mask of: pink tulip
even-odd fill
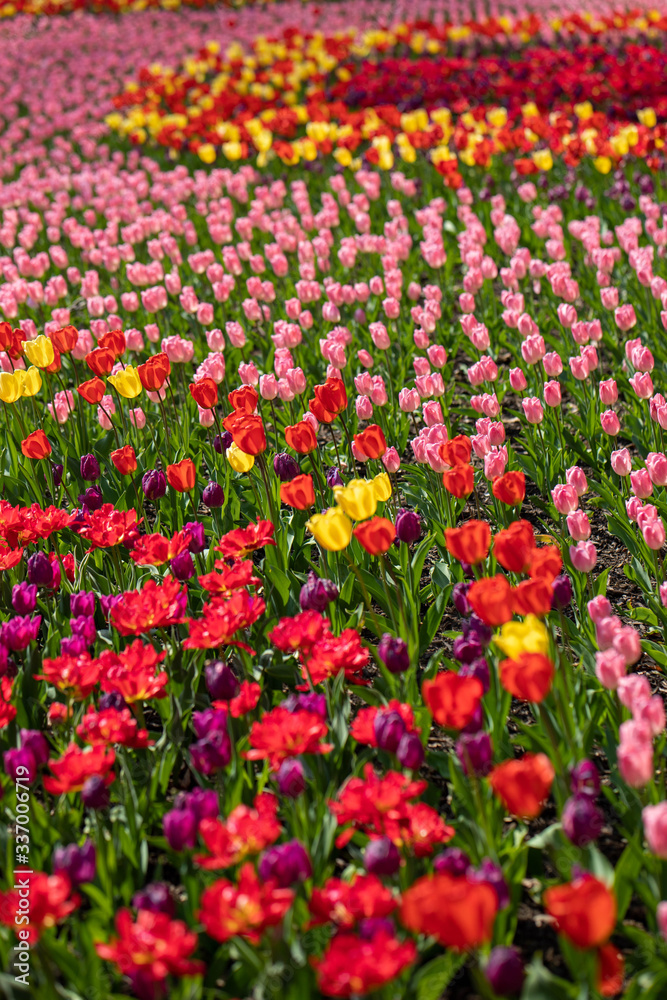
[[[390,474],[398,471],[401,464],[400,457],[395,447],[389,447],[382,457],[382,461],[386,469]]]
[[[589,519],[586,513],[580,510],[570,513],[567,517],[567,525],[570,535],[574,541],[585,541],[589,539],[591,534],[591,528]]]
[[[555,380],[551,380],[551,381],[544,383],[544,399],[547,406],[554,408],[561,405],[561,389],[559,383]]]
[[[597,652],[595,655],[596,666],[595,670],[597,678],[604,687],[610,690],[616,690],[619,682],[626,674],[626,667],[625,662],[622,656],[612,649],[609,649],[602,652]]]
[[[638,372],[633,377],[628,380],[637,396],[641,399],[649,399],[653,393],[653,383],[650,374],[646,373],[642,374]]]
[[[632,709],[635,720],[648,726],[652,736],[654,737],[659,735],[664,731],[667,720],[664,703],[660,695],[656,695],[643,702],[639,702],[633,705]]]
[[[609,436],[617,436],[620,431],[620,422],[616,413],[612,410],[606,410],[601,413],[600,418],[602,430]]]
[[[569,484],[558,484],[551,491],[552,500],[559,514],[564,515],[572,514],[579,506],[579,497],[574,487]]]
[[[667,456],[663,453],[649,453],[646,458],[646,468],[653,484],[657,486],[663,486],[667,485]]]
[[[610,459],[612,468],[615,473],[620,476],[626,476],[630,474],[632,466],[632,460],[629,452],[627,448],[623,448],[612,452]]]
[[[637,707],[649,701],[651,694],[651,688],[647,679],[644,675],[636,674],[631,674],[622,678],[619,682],[617,690],[619,700],[623,706],[632,711]]]
[[[422,413],[424,421],[428,427],[443,423],[443,414],[440,404],[436,401],[430,401],[423,404],[422,409]]]
[[[630,473],[631,489],[635,496],[641,499],[645,499],[652,495],[653,491],[653,485],[647,467]]]
[[[642,818],[646,840],[651,853],[663,859],[667,859],[667,801],[662,801],[657,804],[645,806],[642,811]]]
[[[618,400],[618,389],[616,381],[614,379],[610,378],[599,383],[599,393],[600,401],[605,405],[610,405],[614,403]]]
[[[527,421],[532,424],[538,424],[542,422],[544,413],[542,405],[540,401],[537,397],[530,397],[522,400],[522,405]]]
[[[637,321],[634,308],[631,304],[626,304],[615,308],[614,317],[619,330],[626,332],[634,327]]]
[[[644,524],[641,529],[644,540],[648,547],[652,550],[657,551],[662,548],[665,542],[665,527],[661,518],[650,521]]]
[[[575,379],[581,381],[586,380],[590,373],[590,370],[587,358],[583,356],[575,356],[569,358],[569,364],[571,372]]]
[[[584,573],[588,573],[592,571],[597,562],[597,551],[595,545],[589,541],[579,541],[576,546],[570,546],[569,551],[570,559],[574,568],[578,571]]]
[[[600,595],[590,600],[587,605],[588,613],[594,623],[599,621],[612,615],[612,608],[608,599],[603,595]]]
[[[512,389],[516,392],[523,392],[527,387],[527,382],[524,372],[519,368],[510,369],[510,384]]]
[[[585,494],[589,489],[584,470],[577,466],[573,466],[566,470],[566,480],[568,484],[574,487],[579,497]]]
[[[563,365],[562,360],[557,352],[548,352],[542,359],[546,374],[551,378],[559,376],[563,370]]]

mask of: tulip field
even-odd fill
[[[506,2],[502,0],[238,0],[0,0],[0,434],[0,996],[9,1000],[499,1000],[663,1000],[667,995],[667,574],[667,0],[630,9],[617,0]]]

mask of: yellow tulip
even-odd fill
[[[356,479],[350,481],[347,487],[339,487],[334,490],[336,502],[346,515],[356,521],[366,520],[374,515],[377,507],[377,497],[372,483],[362,479]]]
[[[389,475],[385,472],[377,474],[371,482],[377,501],[387,501],[392,494],[392,488]]]
[[[524,622],[512,621],[507,623],[502,627],[500,635],[495,637],[495,644],[510,658],[514,659],[523,652],[547,654],[549,647],[549,636],[546,626],[534,615],[530,614],[525,617]]]
[[[137,372],[132,366],[128,366],[116,374],[108,377],[108,381],[114,386],[119,394],[125,398],[132,399],[139,395],[142,390],[142,386],[141,381]]]
[[[233,470],[241,473],[248,472],[254,466],[254,456],[247,454],[240,449],[236,444],[232,443],[226,452],[226,457]]]
[[[313,535],[318,544],[327,551],[341,551],[349,545],[352,534],[352,523],[341,508],[331,508],[322,514],[314,514],[306,524],[307,528]]]
[[[0,399],[5,403],[14,403],[20,398],[22,386],[22,377],[17,377],[23,375],[22,371],[10,373],[6,372],[0,372]]]
[[[593,161],[593,165],[598,172],[605,175],[609,173],[613,165],[612,160],[606,156],[598,156]]]
[[[641,124],[649,128],[655,128],[657,121],[656,111],[651,107],[638,110],[637,116]]]
[[[46,368],[52,364],[55,356],[53,343],[49,338],[44,335],[40,335],[35,340],[22,342],[22,347],[26,356],[32,364],[38,368]]]
[[[546,149],[536,151],[532,154],[532,158],[539,170],[546,171],[552,170],[553,165],[553,158],[550,150]]]
[[[38,368],[31,366],[27,371],[19,373],[22,374],[21,395],[25,397],[30,397],[35,395],[41,389],[42,383],[42,379],[41,374]]]

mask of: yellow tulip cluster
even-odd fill
[[[5,403],[15,403],[20,397],[30,397],[36,395],[42,385],[42,378],[39,370],[35,365],[26,370],[16,370],[12,372],[0,372],[0,400]]]
[[[386,501],[392,494],[391,482],[387,473],[380,473],[371,480],[359,479],[351,480],[347,486],[334,488],[334,494],[337,505],[320,514],[314,514],[307,523],[307,527],[321,548],[332,552],[344,550],[351,541],[354,521],[364,521],[374,516],[378,502]]]

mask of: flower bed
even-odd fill
[[[465,24],[452,5],[337,4],[244,11],[162,12],[8,21],[3,61],[0,209],[0,399],[5,441],[0,519],[0,786],[6,863],[0,877],[0,953],[9,995],[49,998],[356,998],[661,998],[667,979],[667,809],[664,786],[667,583],[665,579],[667,305],[662,12],[597,10],[589,19],[544,8]],[[19,70],[41,65],[41,80]]]

